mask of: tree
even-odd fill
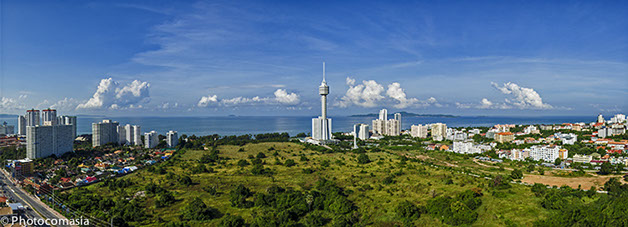
[[[396,214],[403,218],[414,219],[418,219],[420,216],[420,210],[416,205],[406,200],[402,202],[396,207]]]
[[[295,165],[296,165],[295,161],[291,159],[289,159],[285,161],[284,164],[286,167],[291,167]]]
[[[227,215],[224,216],[218,226],[223,227],[240,227],[245,226],[245,222],[243,218],[241,217],[240,216],[227,214]]]
[[[599,174],[605,175],[610,174],[612,173],[614,169],[611,163],[609,162],[604,162],[601,166],[601,168]]]
[[[230,192],[230,201],[233,207],[243,208],[250,207],[251,203],[246,200],[246,199],[252,195],[251,191],[247,188],[244,186],[240,184]]]
[[[563,161],[559,158],[558,158],[554,161],[554,165],[557,166],[559,166],[562,162]]]
[[[529,164],[526,170],[529,172],[533,172],[535,169],[535,165],[534,164],[530,164],[530,166]]]
[[[195,220],[199,221],[210,220],[221,216],[220,212],[216,209],[208,206],[204,203],[200,197],[196,197],[185,207],[183,213],[181,217],[184,220]]]
[[[366,164],[371,162],[371,161],[367,155],[365,154],[360,154],[358,157],[358,163],[361,164]]]
[[[522,179],[523,177],[523,173],[518,169],[514,169],[511,173],[511,175],[510,175],[512,179]]]
[[[250,164],[247,160],[243,159],[242,159],[238,161],[237,165],[241,167],[244,167]]]

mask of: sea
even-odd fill
[[[141,126],[142,132],[154,131],[163,134],[171,130],[178,131],[179,135],[187,134],[199,136],[217,134],[225,136],[230,135],[256,134],[278,132],[286,132],[293,136],[302,132],[306,133],[311,132],[311,116],[251,116],[173,117],[108,117],[78,116],[77,134],[91,134],[91,124],[107,118],[118,122],[122,125],[128,124]],[[524,117],[474,116],[442,117],[402,117],[402,129],[409,129],[412,124],[446,123],[448,127],[467,127],[490,126],[497,124],[552,124],[586,122],[591,122],[596,120],[595,116],[558,116]],[[349,132],[353,130],[353,125],[360,123],[371,125],[371,121],[376,118],[362,116],[358,117],[352,116],[331,116],[333,132]],[[16,125],[18,117],[0,117],[0,124],[5,121],[10,125]]]

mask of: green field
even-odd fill
[[[490,180],[467,175],[459,172],[461,168],[444,168],[410,160],[401,161],[400,151],[385,151],[367,154],[371,162],[366,164],[358,164],[358,154],[350,153],[323,153],[306,149],[302,144],[271,142],[268,143],[252,143],[242,146],[223,145],[216,148],[220,159],[217,163],[201,164],[214,170],[210,173],[193,173],[192,167],[197,165],[202,156],[212,153],[208,150],[183,150],[178,152],[168,162],[160,164],[167,173],[162,174],[144,169],[120,178],[133,182],[130,186],[111,189],[102,183],[91,185],[80,190],[85,194],[89,193],[106,198],[129,198],[141,191],[151,182],[171,192],[175,199],[174,203],[157,208],[156,203],[157,196],[148,196],[136,199],[138,208],[145,210],[148,217],[142,221],[128,224],[160,226],[180,221],[185,208],[192,199],[199,197],[209,206],[217,209],[222,214],[238,215],[248,223],[254,220],[253,215],[259,211],[260,207],[242,208],[233,207],[228,194],[238,185],[244,185],[254,193],[265,192],[272,185],[303,191],[311,190],[320,179],[330,180],[345,189],[348,199],[354,202],[360,215],[359,225],[391,226],[404,224],[395,209],[399,203],[406,200],[423,207],[429,199],[439,196],[449,196],[454,197],[459,193],[474,188],[483,189],[482,204],[477,210],[478,216],[473,226],[502,226],[508,223],[523,226],[531,226],[534,221],[545,217],[549,213],[539,205],[541,199],[534,196],[529,187],[515,184],[509,189],[501,190],[497,193],[487,186]],[[251,171],[254,165],[239,166],[238,162],[243,159],[250,163],[259,153],[265,154],[264,167],[270,169],[273,174],[261,175],[253,175]],[[427,226],[444,225],[439,219],[423,213],[419,218],[404,222],[406,224]],[[433,161],[464,164],[469,160],[436,152],[429,154]],[[221,218],[205,221],[188,221],[184,222],[193,226],[219,225]],[[189,176],[193,183],[187,186],[176,181],[177,176]],[[108,216],[101,212],[90,212],[103,220]],[[290,159],[297,164],[289,167],[283,164]],[[218,193],[213,193],[203,190],[212,186]],[[404,154],[418,154],[419,151],[403,151]],[[305,173],[304,169],[313,170]],[[329,219],[334,217],[324,214]]]

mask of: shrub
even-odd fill
[[[245,226],[245,222],[243,218],[241,217],[240,216],[227,214],[222,219],[218,226],[223,227],[241,227]]]
[[[396,207],[396,214],[403,218],[413,219],[417,219],[419,218],[421,213],[419,208],[414,204],[413,203],[406,200],[402,202]]]
[[[185,207],[181,216],[181,219],[186,220],[195,220],[199,221],[210,220],[221,216],[220,212],[216,209],[208,206],[204,203],[200,197],[196,197]]]
[[[291,159],[289,159],[285,161],[284,164],[286,167],[291,167],[295,165],[296,165],[295,161]]]
[[[241,167],[244,167],[250,165],[250,164],[247,160],[243,159],[242,159],[238,161],[237,165]]]
[[[264,153],[260,152],[256,155],[256,158],[261,159],[266,158],[266,155]]]
[[[367,155],[365,154],[360,154],[358,157],[358,163],[361,164],[366,164],[371,162],[371,161]]]

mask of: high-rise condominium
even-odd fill
[[[148,133],[145,133],[145,148],[152,148],[156,147],[159,143],[159,137],[156,131],[152,131]]]
[[[42,125],[57,125],[57,119],[58,121],[56,112],[57,114],[56,110],[48,108],[49,109],[44,109],[42,112],[42,118],[43,122]]]
[[[26,150],[27,158],[32,159],[47,157],[53,154],[59,156],[65,153],[73,150],[73,144],[74,138],[72,134],[72,125],[38,125],[36,126],[27,126],[26,133],[27,148]]]
[[[169,131],[167,134],[167,143],[170,148],[175,147],[178,143],[178,135],[177,131]]]
[[[108,143],[119,143],[119,136],[117,130],[119,123],[114,121],[108,120],[104,120],[99,123],[92,123],[92,142],[93,147],[102,146]]]

